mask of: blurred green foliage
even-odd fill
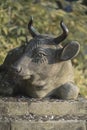
[[[85,14],[86,8],[83,4],[82,6],[79,2],[73,4],[73,10],[75,10],[71,13],[68,13],[64,11],[59,9],[59,10],[56,9],[57,7],[55,0],[49,1],[51,0],[42,0],[41,3],[37,4],[34,4],[32,0],[8,0],[2,0],[4,1],[0,1],[0,63],[2,63],[3,62],[6,55],[9,50],[20,45],[24,43],[26,35],[27,36],[29,40],[31,37],[28,31],[27,26],[29,20],[31,15],[34,17],[34,25],[40,33],[45,33],[52,34],[56,36],[60,34],[61,33],[61,29],[59,24],[62,19],[64,20],[64,21],[68,27],[70,32],[68,37],[64,42],[64,43],[69,42],[73,40],[76,40],[80,42],[81,48],[79,55],[72,61],[74,66],[75,66],[75,80],[80,89],[81,94],[87,97],[87,15]],[[69,3],[64,3],[63,2],[64,6],[68,4]]]

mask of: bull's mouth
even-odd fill
[[[15,74],[14,79],[21,80],[31,80],[32,76],[30,75],[23,75]]]
[[[29,75],[24,75],[20,77],[24,80],[31,79],[31,76]]]
[[[24,75],[20,76],[22,75],[18,75],[18,79],[19,78],[22,80],[28,80],[26,79],[31,80],[31,76],[29,75]]]

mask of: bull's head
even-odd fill
[[[63,65],[66,61],[71,59],[75,57],[78,53],[79,49],[79,45],[78,42],[74,41],[70,43],[63,46],[61,42],[67,37],[68,33],[69,32],[67,27],[66,26],[61,20],[60,25],[63,31],[63,33],[59,36],[55,38],[55,37],[47,35],[42,35],[37,32],[32,25],[33,24],[33,20],[32,17],[28,25],[28,28],[33,38],[24,46],[23,52],[20,58],[12,65],[13,69],[16,73],[22,77],[22,79],[28,79],[32,77],[34,78],[32,79],[33,81],[36,75],[36,77],[35,81],[44,79],[49,76],[50,77],[56,75],[54,74],[60,72],[61,68],[62,70]]]

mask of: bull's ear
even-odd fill
[[[80,47],[79,43],[76,41],[72,41],[72,42],[66,45],[65,46],[62,51],[60,58],[60,60],[64,60],[63,61],[72,59],[73,58],[79,53]]]

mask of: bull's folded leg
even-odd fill
[[[5,86],[1,86],[0,84],[0,95],[3,96],[13,96],[13,88]]]
[[[4,76],[4,79],[3,79],[0,81],[0,95],[2,95],[2,96],[13,96],[14,93],[14,88],[15,88],[13,83],[13,85],[10,82],[8,82],[8,80],[6,80],[6,77]],[[5,80],[4,80],[5,79]]]
[[[12,84],[12,78],[9,82],[8,74],[6,73],[1,73],[0,76],[0,95],[3,96],[14,96],[16,91],[16,87],[15,86],[13,82]]]
[[[79,92],[79,88],[75,85],[72,83],[67,83],[63,85],[57,89],[56,96],[57,96],[62,99],[76,99],[78,96]]]
[[[79,92],[79,88],[72,83],[67,83],[65,84],[64,84],[58,88],[54,90],[45,97],[53,98],[64,99],[76,99],[78,96]]]

